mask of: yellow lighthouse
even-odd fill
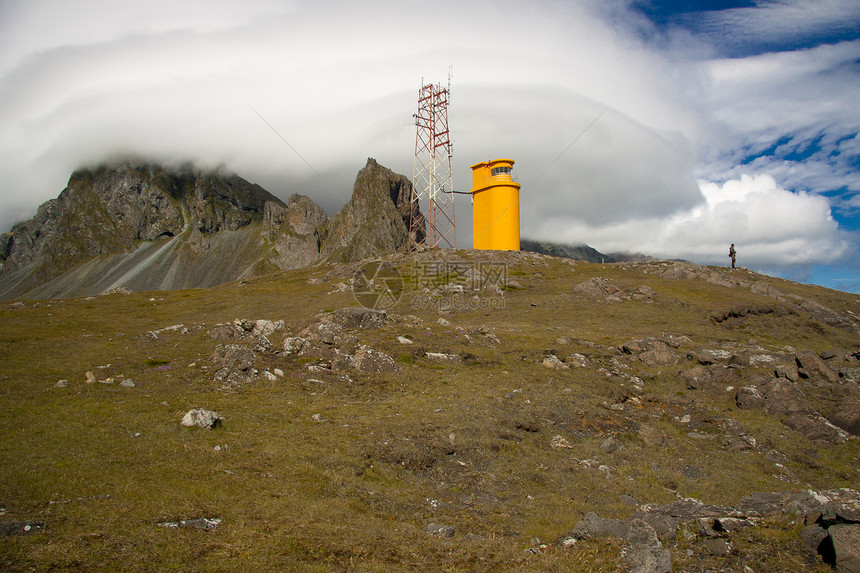
[[[513,179],[512,174],[513,159],[496,159],[471,166],[473,182],[471,191],[473,212],[473,248],[484,250],[520,250],[519,197],[520,184]]]

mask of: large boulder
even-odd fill
[[[224,345],[219,343],[213,353],[212,360],[215,366],[219,368],[228,368],[231,370],[236,370],[247,371],[252,367],[255,359],[255,355],[252,349],[247,346],[232,344]]]
[[[836,426],[810,407],[804,394],[797,385],[784,378],[774,378],[760,389],[766,401],[765,406],[768,412],[779,417],[785,425],[804,435],[811,440],[831,444],[839,444],[847,442],[849,438],[848,432]]]
[[[638,355],[639,360],[650,366],[662,366],[676,364],[678,361],[678,356],[667,346],[663,345],[663,348],[657,348],[650,350],[646,350]]]
[[[776,378],[765,384],[761,389],[763,394],[767,401],[767,408],[771,413],[784,416],[801,415],[808,413],[810,410],[806,397],[797,385],[785,379],[780,378]]]
[[[221,426],[223,422],[223,418],[216,412],[200,408],[189,410],[181,419],[180,424],[185,427],[198,427],[204,429],[213,429]]]
[[[739,408],[746,409],[760,408],[764,406],[766,401],[765,398],[757,387],[753,386],[746,386],[739,389],[736,393],[736,403]]]
[[[602,537],[615,537],[624,540],[627,545],[623,548],[621,557],[626,571],[633,573],[672,573],[671,553],[663,547],[653,527],[642,519],[631,519],[625,520],[605,519],[592,512],[587,514],[572,530],[558,541],[561,546],[570,546],[577,541]]]
[[[601,297],[608,301],[614,302],[631,299],[630,295],[615,285],[608,279],[604,277],[594,277],[576,285],[573,289],[574,293],[589,295],[595,297]]]
[[[379,328],[385,325],[388,320],[387,312],[363,307],[346,307],[333,312],[329,319],[334,323],[343,328],[352,329],[358,328],[367,329]]]
[[[395,360],[387,354],[379,351],[374,350],[366,345],[361,345],[352,357],[351,361],[351,365],[359,371],[373,373],[396,372],[399,368]]]
[[[829,366],[820,356],[813,352],[809,351],[801,351],[796,354],[796,360],[800,376],[804,378],[811,379],[818,384],[829,383],[839,383],[839,376],[838,372]]]
[[[860,436],[860,401],[849,397],[842,400],[835,412],[828,416],[828,420],[836,426],[856,436]]]
[[[635,355],[642,362],[650,366],[661,366],[674,364],[678,362],[678,356],[670,347],[667,343],[662,340],[648,337],[650,338],[631,340],[621,345],[620,349],[623,353]]]
[[[860,573],[860,524],[853,523],[851,524],[839,524],[829,527],[827,531],[833,551],[833,563],[838,573]]]

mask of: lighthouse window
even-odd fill
[[[508,166],[504,166],[506,167],[496,167],[491,170],[491,176],[495,176],[505,174],[509,174],[512,172],[512,168]]]

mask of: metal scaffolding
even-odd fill
[[[420,245],[456,248],[456,239],[452,163],[452,147],[448,122],[448,105],[450,101],[451,74],[449,70],[448,87],[444,88],[440,85],[427,84],[420,87],[418,99],[418,111],[414,116],[417,129],[412,183],[414,200],[421,212],[413,208],[410,229],[410,249],[414,250]]]

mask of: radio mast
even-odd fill
[[[420,214],[413,207],[410,228],[410,250],[414,250],[421,244],[431,247],[445,247],[456,248],[456,239],[452,163],[452,147],[448,119],[452,73],[449,68],[448,87],[444,88],[439,84],[422,84],[418,96],[418,111],[414,116],[417,129],[412,183],[413,187],[413,203],[417,202]]]

